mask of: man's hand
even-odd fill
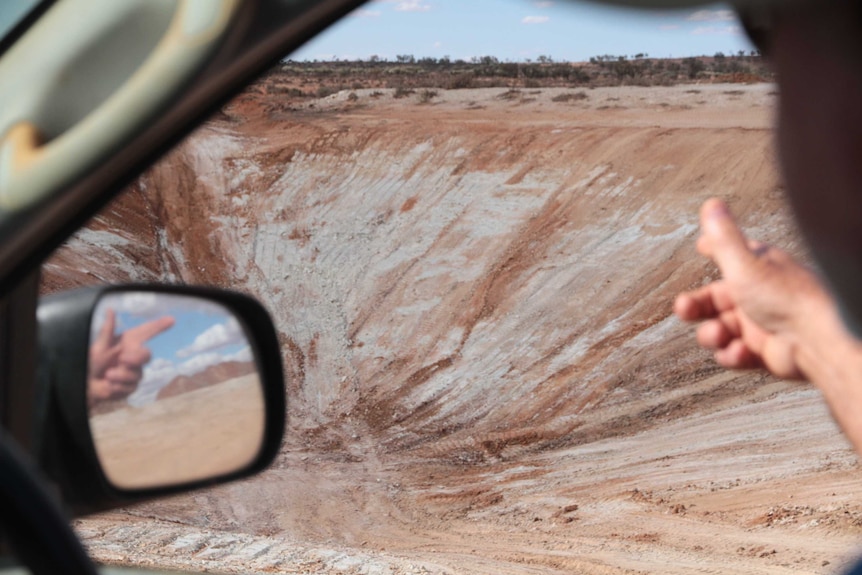
[[[834,417],[853,444],[857,452],[862,456],[862,344],[846,330],[830,294],[814,274],[794,261],[786,253],[744,238],[722,201],[712,199],[706,202],[701,209],[702,234],[698,241],[698,250],[718,265],[722,279],[696,290],[678,295],[674,312],[684,321],[698,321],[697,338],[701,346],[714,350],[716,359],[723,366],[736,369],[764,368],[780,378],[808,380],[820,389]]]
[[[142,377],[144,366],[151,360],[151,354],[145,343],[174,325],[175,321],[173,317],[167,316],[150,321],[117,335],[114,333],[116,328],[116,318],[114,310],[108,309],[104,322],[95,340],[90,348],[90,355],[88,385],[88,404],[92,405],[100,401],[125,398],[135,391]]]
[[[814,274],[797,263],[784,252],[745,238],[722,201],[711,198],[701,208],[702,234],[697,243],[698,251],[716,262],[723,278],[697,290],[678,295],[674,308],[676,315],[684,320],[701,322],[697,330],[697,340],[702,347],[714,350],[717,362],[725,367],[737,369],[764,368],[779,377],[789,379],[807,379],[811,377],[799,363],[799,347],[805,345],[811,322],[817,320],[811,315],[832,308],[830,297]]]

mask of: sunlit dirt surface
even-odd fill
[[[270,471],[242,482],[77,521],[77,527],[97,559],[107,562],[241,573],[838,573],[862,539],[862,489],[856,459],[814,391],[803,385],[723,372],[695,347],[691,331],[670,316],[673,296],[716,275],[694,252],[697,207],[710,195],[726,197],[750,234],[804,256],[783,200],[770,138],[776,96],[772,86],[707,85],[666,88],[601,88],[553,101],[564,89],[442,91],[428,103],[365,90],[291,104],[258,85],[164,160],[54,258],[46,270],[45,291],[96,281],[171,279],[238,288],[258,296],[274,315],[283,345],[291,418],[284,450]]]

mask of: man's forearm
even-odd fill
[[[862,343],[848,332],[831,300],[818,304],[816,309],[808,310],[806,323],[800,334],[796,352],[798,364],[802,372],[822,393],[834,417],[850,440],[858,453],[862,456]]]

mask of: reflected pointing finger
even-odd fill
[[[142,379],[142,369],[139,367],[122,364],[106,370],[105,378],[113,382],[137,384]]]
[[[122,336],[124,340],[133,343],[140,344],[149,340],[161,333],[171,328],[175,323],[174,317],[170,316],[166,316],[147,322],[124,332]]]
[[[93,346],[90,351],[88,370],[90,375],[96,377],[102,376],[106,369],[118,361],[122,349],[118,346],[111,347],[106,350],[97,346]]]
[[[124,346],[122,352],[119,356],[118,361],[124,364],[138,366],[142,366],[148,363],[152,357],[151,351],[145,346],[139,344],[132,346]]]

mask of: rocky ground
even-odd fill
[[[776,94],[770,85],[693,85],[668,88],[633,88],[441,91],[395,99],[391,90],[342,92],[321,100],[288,101],[259,88],[242,96],[149,172],[56,256],[45,270],[45,291],[97,281],[169,279],[234,287],[257,295],[273,313],[283,342],[291,418],[285,446],[273,469],[251,480],[80,520],[76,526],[96,557],[105,562],[239,573],[830,573],[840,571],[862,535],[862,488],[855,458],[814,391],[805,386],[718,370],[671,314],[672,296],[714,277],[715,270],[694,253],[697,207],[710,195],[726,197],[752,235],[805,257],[783,201],[770,138]]]

